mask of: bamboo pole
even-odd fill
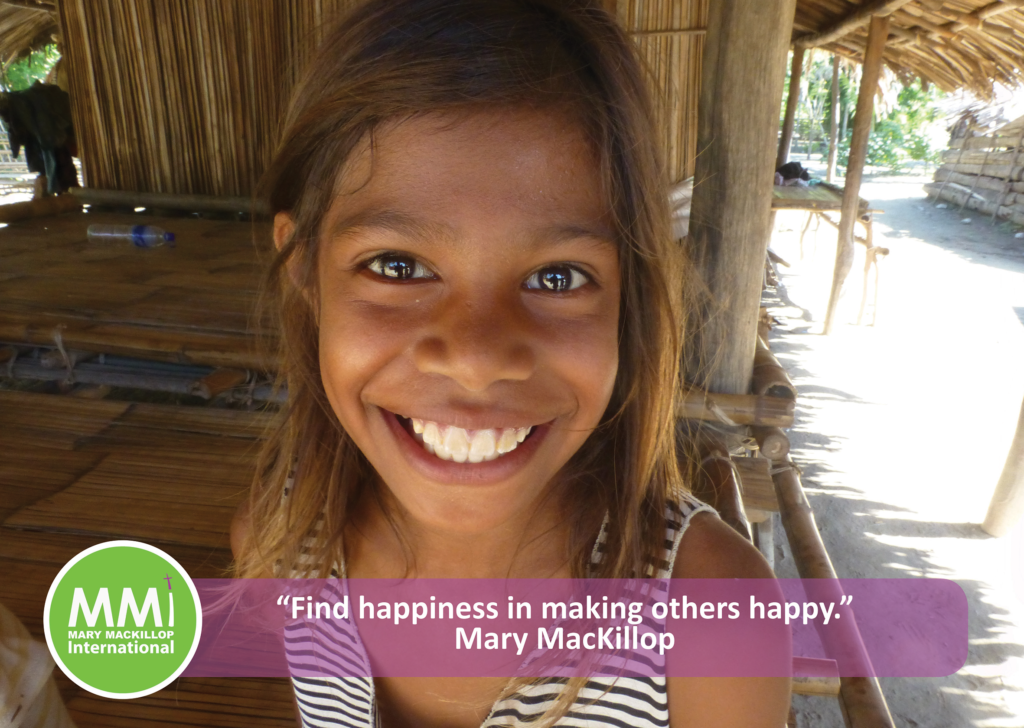
[[[853,228],[858,216],[859,194],[872,118],[875,94],[877,90],[885,45],[888,34],[889,19],[885,17],[873,17],[871,21],[860,89],[845,181],[835,267],[830,297],[824,325],[824,334],[830,334],[834,327],[837,307],[844,283],[853,263]]]
[[[797,470],[790,460],[775,463],[773,474],[783,527],[801,578],[807,580],[819,579],[836,580],[837,576],[817,529],[813,513],[804,493]],[[840,677],[840,703],[846,724],[852,728],[896,728],[877,680],[872,677]],[[842,633],[819,629],[819,635],[828,653],[837,650],[848,657],[851,650],[864,649],[854,620],[843,620]],[[851,655],[854,659],[871,667],[866,653]]]
[[[796,0],[718,0],[709,6],[698,110],[698,144],[690,232],[685,245],[710,294],[700,327],[700,340],[690,347],[683,365],[688,381],[715,392],[746,393],[750,385],[771,205],[771,183],[774,159],[771,153],[776,137],[788,41],[791,34]]]
[[[749,520],[744,507],[741,483],[735,467],[726,447],[720,441],[707,441],[701,449],[701,460],[698,472],[702,483],[698,487],[709,496],[711,504],[720,515],[722,520],[748,541],[752,540]]]
[[[889,15],[910,2],[912,0],[877,0],[858,6],[852,13],[830,26],[816,33],[810,34],[797,39],[794,44],[798,47],[813,47],[825,45],[845,36],[877,18],[885,17],[887,19]]]
[[[73,194],[82,202],[90,204],[132,207],[150,207],[190,211],[238,212],[257,215],[266,213],[266,205],[247,197],[223,197],[203,195],[185,195],[161,193],[137,192],[88,188],[73,188]]]
[[[1003,470],[990,503],[982,528],[992,536],[1000,537],[1009,533],[1019,521],[1024,513],[1024,402],[1022,405],[1016,430]]]
[[[683,29],[647,30],[628,31],[627,34],[634,37],[669,36],[702,35],[706,34],[706,29],[702,28],[687,28]]]
[[[762,395],[785,399],[796,400],[797,392],[785,369],[781,366],[777,359],[760,337],[758,337],[756,343],[751,385],[751,394]]]
[[[833,66],[831,96],[831,102],[830,125],[828,157],[826,179],[828,183],[832,183],[836,165],[838,146],[839,94],[839,76],[840,64],[838,55],[833,54]]]
[[[790,75],[789,92],[787,96],[785,115],[777,153],[775,170],[787,163],[795,124],[795,117],[801,94],[801,81],[803,70],[805,50],[801,47],[794,47],[793,52],[792,63]]]
[[[790,450],[790,443],[782,428],[770,426],[751,426],[751,433],[758,444],[759,451],[763,457],[774,461],[784,459]]]
[[[834,660],[815,658],[793,657],[793,677],[792,690],[794,694],[830,697],[838,697],[841,689],[837,665]]]
[[[677,417],[715,422],[729,426],[750,425],[774,426],[784,428],[793,426],[795,404],[793,400],[765,396],[725,394],[712,394],[699,390],[690,390],[682,393],[677,404]]]
[[[955,21],[946,26],[950,30],[955,33],[965,29],[981,29],[984,21],[1002,14],[1024,8],[1024,0],[998,0],[982,7],[970,13],[965,13]]]

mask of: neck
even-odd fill
[[[506,521],[479,532],[443,530],[418,522],[391,499],[364,498],[350,522],[360,524],[347,529],[345,541],[346,563],[349,576],[355,578],[547,578],[570,576],[569,551],[570,536],[566,505],[560,492],[549,491],[528,511],[510,516]]]

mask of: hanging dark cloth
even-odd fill
[[[79,184],[72,157],[78,155],[72,124],[70,98],[67,93],[55,85],[38,82],[26,90],[0,94],[0,117],[7,129],[9,141],[13,155],[17,156],[21,148],[25,149],[27,164],[30,171],[43,174],[47,177],[49,193],[56,194]]]
[[[801,163],[797,162],[789,162],[777,168],[777,173],[781,175],[784,180],[800,179],[806,181],[810,181],[810,174],[808,170],[803,167]]]

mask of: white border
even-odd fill
[[[100,543],[81,552],[71,559],[61,570],[52,582],[46,598],[43,617],[45,638],[52,657],[69,679],[90,693],[104,697],[115,699],[130,699],[147,696],[164,688],[179,676],[189,665],[198,647],[202,631],[202,608],[196,587],[184,568],[172,557],[158,548],[142,542],[127,540],[118,540]],[[129,547],[142,549],[159,556],[172,564],[184,578],[197,606],[196,617],[196,630],[191,647],[185,659],[172,675],[154,687],[133,693],[115,693],[102,690],[89,685],[76,676],[66,667],[54,645],[51,635],[50,622],[51,603],[56,589],[65,574],[81,560],[92,553],[114,547]]]

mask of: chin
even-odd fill
[[[392,490],[392,495],[417,525],[439,532],[467,536],[490,533],[518,516],[522,517],[526,509],[531,508],[538,494],[528,501],[518,498],[502,498],[493,486],[483,493],[478,487],[465,488],[471,492],[446,494],[430,500],[420,497],[410,497]],[[447,490],[450,486],[442,486]]]

